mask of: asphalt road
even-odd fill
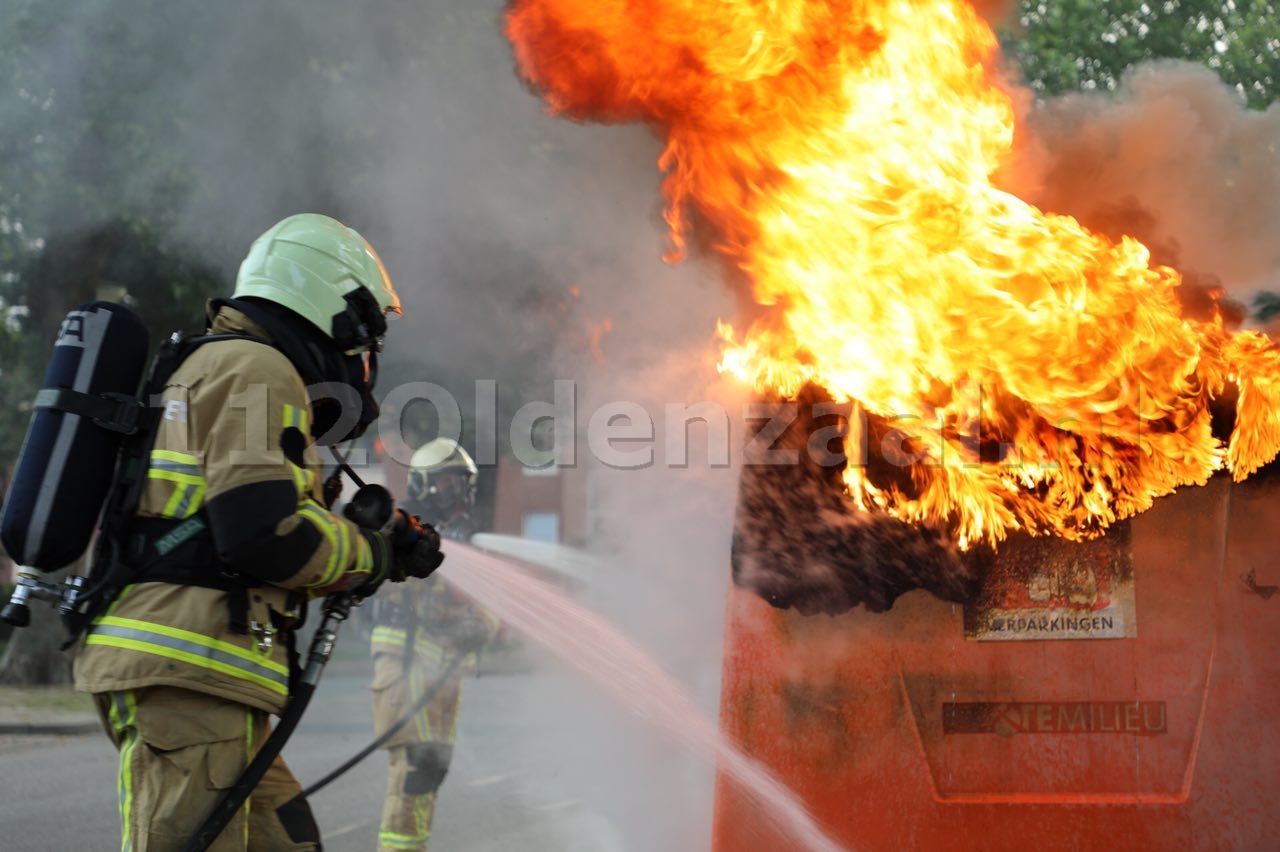
[[[484,676],[468,680],[455,759],[442,792],[433,829],[432,852],[632,852],[701,850],[708,848],[711,773],[570,674],[553,670]],[[19,736],[0,739],[0,848],[10,852],[108,852],[119,848],[115,793],[116,754],[103,734],[77,736]],[[312,704],[284,754],[304,787],[323,776],[370,741],[368,671],[358,664],[327,671]],[[385,779],[386,755],[379,751],[311,799],[328,852],[372,852]]]

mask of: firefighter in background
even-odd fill
[[[140,502],[128,534],[128,583],[86,630],[74,664],[77,689],[92,693],[108,733],[120,753],[118,788],[124,850],[164,852],[183,848],[270,733],[269,715],[281,713],[289,699],[291,636],[309,599],[337,591],[369,592],[384,580],[428,575],[441,560],[438,537],[429,530],[411,544],[358,526],[329,510],[322,488],[320,462],[312,440],[333,430],[346,406],[308,400],[307,385],[346,386],[361,415],[345,439],[356,437],[377,416],[372,387],[388,313],[400,313],[399,301],[376,254],[357,232],[326,216],[304,214],[286,218],[257,239],[240,268],[233,297],[209,302],[208,332],[232,336],[195,347],[168,379]],[[209,848],[216,850],[318,850],[320,832],[296,780],[279,756],[247,803]]]
[[[374,667],[374,734],[380,736],[395,723],[430,689],[435,688],[449,665],[462,654],[462,662],[439,687],[433,699],[382,746],[389,750],[389,774],[379,833],[378,852],[421,852],[427,848],[437,793],[450,765],[455,741],[463,677],[475,671],[478,650],[498,633],[499,620],[449,585],[442,577],[435,576],[382,589],[377,598],[371,644]],[[466,542],[476,530],[472,516],[478,470],[471,456],[452,439],[438,438],[421,446],[413,455],[409,469],[405,509],[433,525],[442,536]]]

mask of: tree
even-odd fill
[[[1184,59],[1206,65],[1238,90],[1252,108],[1262,109],[1280,97],[1280,6],[1272,0],[1235,0],[1225,4],[1212,0],[1018,0],[1016,25],[1001,32],[1003,46],[1033,90],[1047,96],[1078,90],[1113,90],[1127,68],[1144,61],[1160,58]]]

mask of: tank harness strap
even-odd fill
[[[136,518],[131,526],[129,561],[138,566],[131,582],[161,582],[214,589],[226,592],[230,631],[240,634],[248,633],[250,628],[248,589],[263,585],[260,581],[229,570],[216,557],[210,533],[202,510],[182,521],[154,518]]]
[[[135,396],[117,393],[90,394],[68,388],[44,388],[37,393],[33,405],[35,409],[49,409],[77,415],[92,421],[97,425],[108,430],[128,435],[138,431],[143,405]]]
[[[229,630],[238,635],[257,635],[262,650],[269,649],[276,636],[283,639],[290,670],[291,691],[303,672],[295,638],[305,620],[307,596],[302,592],[293,589],[287,592],[283,614],[267,608],[259,621],[254,617],[250,601],[251,591],[267,584],[252,577],[231,570],[215,556],[212,538],[201,511],[182,521],[157,518],[138,518],[134,520],[132,538],[136,563],[141,565],[131,582],[161,582],[215,589],[225,592]]]

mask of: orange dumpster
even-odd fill
[[[999,551],[976,593],[951,602],[919,589],[903,594],[883,613],[861,607],[834,616],[772,606],[753,590],[737,585],[730,591],[721,700],[721,728],[798,795],[824,830],[851,850],[1280,850],[1280,756],[1280,601],[1275,538],[1280,531],[1280,473],[1273,464],[1241,484],[1219,474],[1202,487],[1182,489],[1097,540],[1011,539]],[[722,775],[717,781],[713,852],[771,852],[800,848],[777,829],[764,808]]]

